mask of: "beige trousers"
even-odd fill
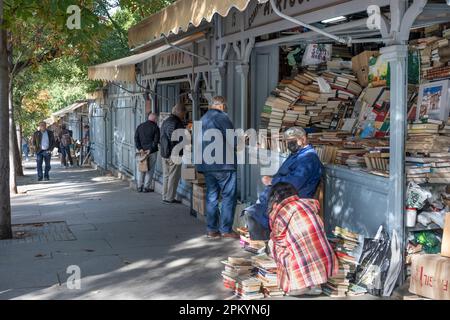
[[[177,189],[181,176],[181,164],[177,164],[173,163],[171,159],[166,159],[162,158],[163,174],[163,186],[162,199],[167,201],[171,201],[175,200]]]

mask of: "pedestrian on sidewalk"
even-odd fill
[[[51,153],[55,145],[55,140],[53,132],[47,129],[46,122],[43,121],[39,123],[39,130],[35,132],[33,136],[32,143],[36,151],[37,171],[38,181],[42,181],[44,178],[47,182],[49,179],[49,174],[51,167],[50,163],[51,159]],[[45,169],[43,174],[43,162],[45,162]]]
[[[71,130],[68,130],[66,124],[62,123],[61,128],[59,135],[59,138],[62,161],[62,165],[66,168],[68,168],[69,164],[68,165],[67,159],[69,160],[70,166],[73,166],[73,161],[70,148],[73,143],[72,132]]]
[[[177,104],[172,108],[172,113],[163,123],[161,127],[161,138],[160,142],[163,171],[163,189],[162,196],[163,202],[167,204],[176,203],[180,203],[182,202],[176,199],[176,194],[181,175],[181,163],[176,163],[171,159],[172,155],[172,151],[174,148],[181,140],[177,141],[172,141],[172,135],[174,131],[180,129],[184,130],[185,128],[184,120],[186,116],[187,110],[183,104]],[[173,156],[182,156],[182,149],[180,154]]]
[[[139,170],[137,180],[137,188],[138,192],[154,192],[151,186],[156,165],[158,146],[160,139],[160,130],[157,124],[157,115],[151,112],[148,116],[148,120],[137,127],[135,134],[135,145],[138,152]]]
[[[204,173],[206,185],[206,204],[207,226],[207,236],[211,238],[217,238],[221,236],[227,238],[239,238],[232,230],[237,199],[237,177],[236,141],[227,141],[226,130],[234,130],[233,123],[225,112],[226,106],[226,102],[224,97],[218,96],[213,98],[212,104],[207,112],[201,119],[203,135],[209,130],[217,130],[222,133],[223,149],[222,159],[218,159],[218,155],[210,155],[214,157],[214,162],[206,161],[202,156],[202,164],[197,165],[197,172]],[[202,140],[202,150],[205,150],[212,141],[206,141]],[[220,195],[222,199],[221,207],[219,211],[219,199]],[[232,154],[231,158],[228,154]]]
[[[28,162],[29,160],[29,148],[28,139],[26,137],[22,137],[22,151],[24,159],[24,160]]]

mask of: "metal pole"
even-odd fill
[[[390,98],[391,102],[390,109],[390,150],[389,177],[390,191],[388,201],[389,219],[388,224],[396,227],[400,239],[405,239],[404,214],[404,205],[406,188],[405,183],[405,140],[407,124],[407,65],[408,49],[407,45],[392,45],[394,46],[384,47],[380,51],[383,56],[390,64]],[[405,242],[401,241],[402,252],[404,252],[404,246]],[[401,277],[402,283],[405,277]]]
[[[248,84],[249,64],[242,64],[235,67],[237,71],[241,76],[241,127],[244,131],[247,129],[248,101],[248,92],[249,82]],[[245,165],[241,165],[240,184],[240,192],[241,202],[244,202],[246,198],[246,170],[247,166]]]

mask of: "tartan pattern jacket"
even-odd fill
[[[333,250],[326,237],[322,220],[318,215],[320,206],[318,201],[313,199],[301,199],[297,196],[293,196],[286,199],[281,203],[274,207],[270,215],[271,238],[270,245],[271,252],[277,264],[278,280],[278,285],[283,291],[288,292],[295,290],[299,290],[326,283],[329,277],[336,275],[338,268],[338,260]]]

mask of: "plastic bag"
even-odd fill
[[[391,295],[401,271],[402,265],[402,260],[401,245],[400,240],[395,229],[393,231],[391,242],[391,253],[389,267],[386,277],[383,290],[383,296],[389,296]]]
[[[420,186],[413,182],[410,182],[407,189],[407,196],[406,205],[409,209],[410,208],[422,209],[425,204],[426,200],[432,197],[432,193],[427,190],[422,189]]]
[[[302,62],[302,66],[313,65],[324,63],[330,60],[331,58],[332,49],[332,45],[330,44],[309,44],[307,47],[303,56]]]
[[[384,287],[390,266],[391,248],[391,242],[388,235],[381,225],[374,239],[368,238],[364,239],[363,249],[356,272],[355,280],[355,284],[365,287],[370,294],[380,296],[384,293]]]

